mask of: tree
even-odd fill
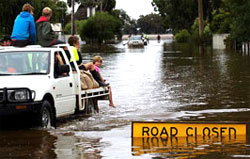
[[[191,28],[191,37],[193,42],[201,43],[199,42],[201,42],[200,35],[199,22],[199,18],[196,18],[195,22],[194,20],[194,23]],[[212,33],[210,27],[210,23],[208,23],[208,19],[207,21],[204,21],[204,28],[202,34],[203,38],[202,36],[203,40],[202,38],[202,43],[211,43],[212,39]]]
[[[105,11],[110,13],[111,15],[116,4],[116,0],[75,0],[75,2],[80,4],[78,8],[76,13],[75,14],[75,19],[78,20],[83,20],[88,18],[87,15],[87,8],[96,8],[96,11],[101,11],[99,12]],[[71,5],[71,3],[68,4]]]
[[[82,33],[80,34],[82,39],[89,39],[89,40],[98,42],[100,45],[103,41],[104,40],[108,40],[113,38],[117,29],[121,27],[121,23],[120,20],[111,15],[106,12],[99,12],[101,13],[96,13],[95,16],[92,17],[88,19],[82,30]]]
[[[159,34],[157,33],[162,33],[164,32],[163,23],[163,19],[160,15],[156,14],[151,14],[144,16],[140,16],[140,17],[137,22],[139,28],[141,28],[141,32],[147,33],[148,34],[152,33]]]
[[[76,29],[76,34],[81,34],[83,29],[86,24],[87,20],[77,20],[75,21]],[[66,34],[70,34],[71,32],[71,23],[67,23],[66,27],[65,25],[65,30]]]
[[[116,0],[99,0],[99,5],[100,3],[99,8],[100,11],[105,11],[111,13],[114,8],[115,8],[116,4]]]
[[[192,25],[194,20],[198,15],[198,9],[197,0],[153,0],[152,5],[153,5],[155,10],[158,11],[159,11],[160,15],[164,18],[166,24],[165,27],[167,27],[172,28],[174,32],[178,32],[179,30],[186,29],[190,29],[190,28]]]
[[[14,21],[17,15],[21,12],[22,8],[22,6],[26,3],[30,3],[34,8],[34,19],[38,19],[42,14],[42,9],[45,7],[49,6],[53,11],[53,15],[52,22],[60,22],[62,15],[62,11],[65,16],[66,8],[66,3],[62,2],[61,2],[58,0],[12,0],[6,1],[8,0],[3,0],[1,1],[0,2],[0,17],[1,21],[0,26],[0,32],[4,33],[5,34],[11,34],[14,23]],[[65,8],[63,10],[59,10],[57,9],[58,7],[63,8]]]
[[[120,20],[122,24],[122,33],[125,34],[136,34],[137,32],[137,27],[138,29],[137,22],[137,21],[133,19],[131,19],[129,15],[123,10],[122,9],[120,10],[113,10],[111,14],[117,18],[120,19]]]
[[[67,0],[67,3],[70,8],[72,5],[72,0]],[[74,0],[75,3],[80,3],[82,1],[80,0]]]
[[[98,6],[98,10],[101,11],[105,11],[110,12],[114,9],[116,4],[116,0],[74,0],[78,3],[82,3],[80,4],[86,7],[93,7],[97,5]]]
[[[249,11],[250,5],[250,1],[248,0],[235,1],[233,0],[225,0],[224,2],[226,7],[228,7],[230,11],[231,15],[230,14],[231,20],[231,29],[232,39],[236,40],[241,43],[246,42],[250,42],[250,19],[250,9]]]
[[[192,25],[194,21],[198,16],[198,1],[196,0],[153,0],[152,4],[155,10],[159,12],[162,17],[164,18],[165,28],[172,28],[174,32],[177,32],[183,29],[186,29],[190,31]],[[215,1],[209,0],[205,0],[204,2],[203,0],[204,19],[206,19],[210,22],[212,18],[212,13],[213,7],[217,7],[219,2],[218,1],[220,0],[213,0]]]
[[[138,30],[137,32],[138,25],[137,27],[137,21],[134,19],[130,20],[129,22],[124,24],[123,27],[123,34],[137,34]]]
[[[230,33],[231,29],[230,27],[231,23],[231,13],[223,8],[219,8],[221,9],[215,10],[213,12],[213,17],[211,23],[211,30],[215,33]]]

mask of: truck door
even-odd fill
[[[73,84],[74,84],[72,73],[72,71],[71,69],[69,73],[65,73],[61,74],[57,71],[58,69],[58,65],[61,65],[56,56],[56,54],[60,53],[59,54],[62,60],[63,64],[65,64],[69,65],[69,63],[62,52],[58,51],[59,52],[54,52],[54,70],[53,68],[54,74],[54,83],[53,88],[55,97],[55,101],[56,111],[58,116],[69,114],[71,114],[74,112],[76,103],[76,98],[74,92],[75,92]]]

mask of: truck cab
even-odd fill
[[[98,106],[96,100],[101,97],[106,99],[109,93],[107,88],[103,87],[87,90],[82,90],[81,87],[80,72],[76,63],[72,52],[68,44],[47,48],[35,45],[22,48],[10,47],[0,47],[0,114],[5,116],[28,112],[33,113],[39,126],[46,128],[47,127],[55,126],[57,118],[63,117],[79,113],[88,112],[89,110],[90,102],[98,111]],[[59,54],[64,64],[59,64],[58,59],[55,57]],[[69,58],[73,58],[73,62],[70,65]],[[65,50],[67,50],[67,55]]]

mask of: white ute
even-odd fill
[[[109,93],[107,87],[101,87],[94,89],[82,90],[81,88],[80,73],[69,45],[65,44],[47,48],[35,45],[22,48],[10,47],[0,47],[0,116],[13,115],[20,113],[30,112],[34,114],[39,125],[44,128],[49,128],[55,125],[57,118],[75,114],[79,112],[88,112],[94,108],[97,112],[98,110],[97,100],[101,98],[107,99]],[[64,61],[64,65],[57,65],[55,56],[58,52]],[[71,55],[73,61],[70,65],[69,59]],[[63,50],[68,47],[68,54]]]

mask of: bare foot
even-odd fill
[[[115,109],[115,105],[113,104],[109,104],[110,107],[114,107]]]

